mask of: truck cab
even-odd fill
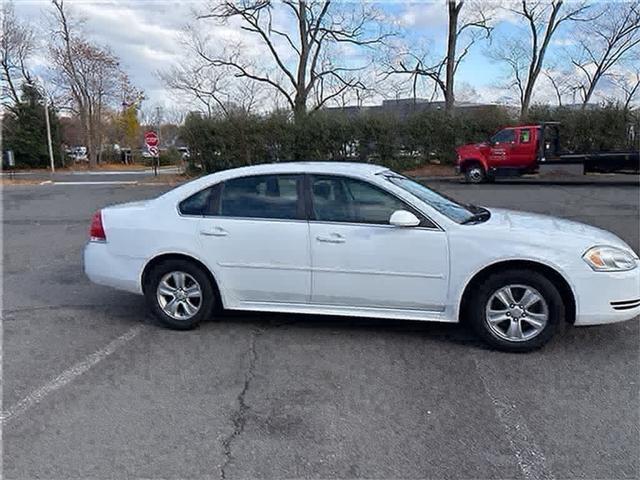
[[[499,175],[518,175],[537,171],[539,157],[544,151],[549,149],[550,145],[546,145],[541,148],[540,141],[541,133],[543,129],[541,125],[524,125],[522,126],[504,128],[493,135],[488,141],[483,143],[463,145],[457,148],[456,168],[459,173],[463,173],[469,183],[479,183],[486,180],[490,180]]]

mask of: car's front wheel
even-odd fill
[[[466,168],[465,173],[465,179],[467,183],[478,184],[484,182],[487,178],[486,172],[480,163],[473,163]]]
[[[216,302],[215,292],[208,276],[197,264],[184,260],[169,260],[160,264],[153,268],[148,277],[145,288],[145,295],[148,303],[155,316],[165,325],[174,329],[185,330],[194,328],[203,320],[210,318]]]
[[[550,340],[564,317],[564,305],[560,294],[552,282],[539,272],[531,270],[509,270],[490,275],[471,297],[467,312],[472,325],[478,335],[490,345],[501,350],[516,352],[523,352],[539,348]]]

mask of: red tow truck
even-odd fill
[[[567,170],[573,173],[608,172],[639,173],[640,169],[640,148],[630,151],[577,153],[560,151],[559,122],[546,122],[540,124],[515,126],[500,130],[485,143],[463,145],[457,148],[456,171],[464,175],[467,182],[476,183],[491,181],[500,176],[519,176],[525,174],[538,172],[543,168]]]

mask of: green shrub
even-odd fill
[[[453,117],[442,111],[425,111],[402,117],[386,113],[364,113],[360,115],[349,115],[337,110],[325,110],[312,113],[302,121],[294,123],[289,112],[277,111],[265,116],[236,113],[224,118],[207,118],[197,114],[188,115],[181,130],[181,137],[190,147],[190,168],[199,168],[208,173],[239,166],[261,163],[306,160],[356,161],[381,164],[397,170],[415,168],[431,161],[451,164],[455,157],[455,146],[484,141],[501,128],[519,123],[516,117],[506,108],[493,106],[457,111]],[[629,148],[627,137],[630,113],[613,104],[594,110],[579,110],[562,108],[532,107],[528,122],[560,121],[562,126],[563,147],[573,151],[605,150]]]
[[[159,155],[160,164],[161,166],[172,165],[176,165],[180,163],[182,159],[182,155],[176,148],[172,147],[164,151],[161,151]]]
[[[561,148],[567,151],[577,152],[627,150],[635,148],[629,136],[629,126],[638,123],[638,118],[618,104],[610,103],[597,108],[578,109],[565,107],[553,108],[546,106],[536,106],[531,109],[529,116],[530,122],[551,121],[557,121],[561,123]]]

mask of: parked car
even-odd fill
[[[640,172],[640,154],[638,150],[602,152],[562,152],[560,148],[560,125],[556,121],[533,125],[524,125],[502,129],[494,135],[485,143],[463,145],[457,148],[456,168],[458,172],[464,174],[468,183],[480,183],[501,176],[517,176],[538,171],[541,165],[564,166],[578,166],[580,173],[593,172]]]
[[[184,184],[157,198],[104,208],[94,215],[84,256],[85,272],[93,282],[145,295],[152,311],[166,326],[188,330],[223,309],[340,315],[448,322],[468,322],[483,339],[496,348],[522,352],[545,345],[564,321],[577,326],[614,323],[640,315],[640,260],[628,245],[612,233],[590,226],[549,216],[462,204],[384,167],[354,163],[312,162],[257,165],[219,172]]]
[[[188,147],[177,147],[177,151],[180,153],[182,161],[183,160],[189,160],[191,155]]]
[[[70,159],[76,162],[88,162],[87,147],[83,146],[74,146],[66,151],[67,155],[69,155]]]

